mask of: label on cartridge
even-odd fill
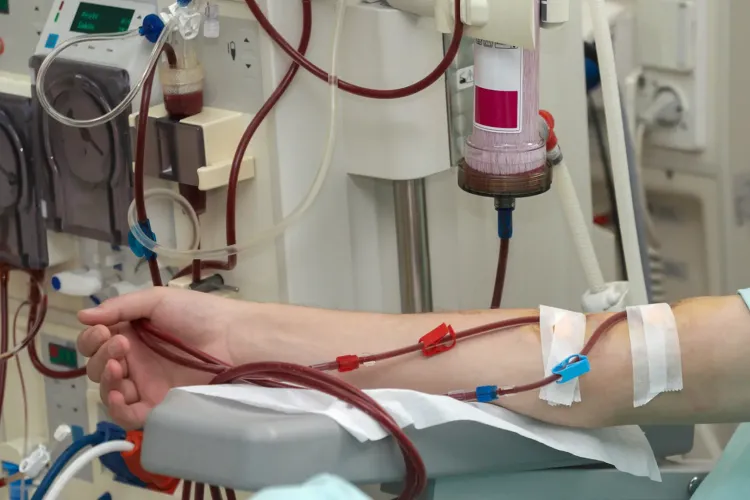
[[[492,132],[517,133],[522,132],[523,98],[523,48],[481,40],[476,40],[474,51],[475,62],[474,71],[475,95],[475,126],[480,129]]]

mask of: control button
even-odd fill
[[[45,48],[50,49],[54,49],[59,39],[59,35],[57,34],[49,34],[45,44]]]
[[[0,55],[2,55],[3,54],[5,49],[5,45],[4,41],[0,36]]]

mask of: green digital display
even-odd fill
[[[74,369],[78,368],[78,360],[76,350],[73,348],[60,345],[59,344],[49,343],[48,352],[50,361],[52,364],[66,368]]]
[[[0,0],[0,14],[9,14],[9,0]]]
[[[70,30],[74,32],[90,34],[97,34],[123,32],[128,30],[135,12],[134,10],[91,3],[81,2],[73,20]]]

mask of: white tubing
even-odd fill
[[[594,292],[602,290],[605,286],[605,282],[589,231],[589,228],[582,210],[569,169],[566,163],[563,161],[558,165],[554,167],[554,177],[553,188],[560,199],[564,214],[586,277],[589,289]]]
[[[588,0],[592,19],[600,69],[612,168],[625,262],[630,287],[628,303],[635,305],[643,305],[649,303],[639,245],[628,166],[627,152],[620,96],[611,31],[607,14],[607,8],[604,0]]]
[[[110,453],[131,451],[134,447],[132,443],[125,441],[110,441],[93,447],[78,455],[63,471],[54,482],[47,494],[44,496],[44,500],[57,500],[68,483],[85,467],[91,462],[101,457]]]

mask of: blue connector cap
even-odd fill
[[[121,427],[113,423],[105,421],[97,423],[96,430],[96,434],[102,438],[103,442],[106,442],[116,440],[125,440],[127,436],[127,432]]]
[[[101,457],[100,462],[103,466],[114,474],[114,479],[118,482],[132,486],[147,488],[146,484],[131,473],[120,453],[114,452]],[[97,424],[96,431],[97,437],[101,439],[101,443],[115,440],[125,440],[127,436],[127,432],[121,427],[110,422],[102,421]]]
[[[142,25],[139,29],[139,34],[152,43],[156,43],[161,35],[165,27],[165,24],[159,16],[155,14],[150,14],[144,17]]]
[[[494,401],[498,399],[498,386],[481,386],[476,388],[476,398],[478,402],[484,403],[488,403]]]
[[[502,208],[497,210],[498,214],[498,235],[500,239],[511,239],[513,235],[513,219],[512,221],[513,209],[511,208]]]
[[[133,233],[132,228],[128,236],[128,243],[131,250],[136,257],[150,260],[154,258],[155,254],[140,243]],[[142,232],[152,240],[156,241],[155,235],[151,228],[150,222],[148,219],[143,222],[139,222],[139,226]]]
[[[576,354],[571,356],[556,366],[552,370],[552,374],[562,377],[556,382],[559,384],[563,384],[571,381],[589,372],[590,370],[590,364],[587,356],[580,354]]]

